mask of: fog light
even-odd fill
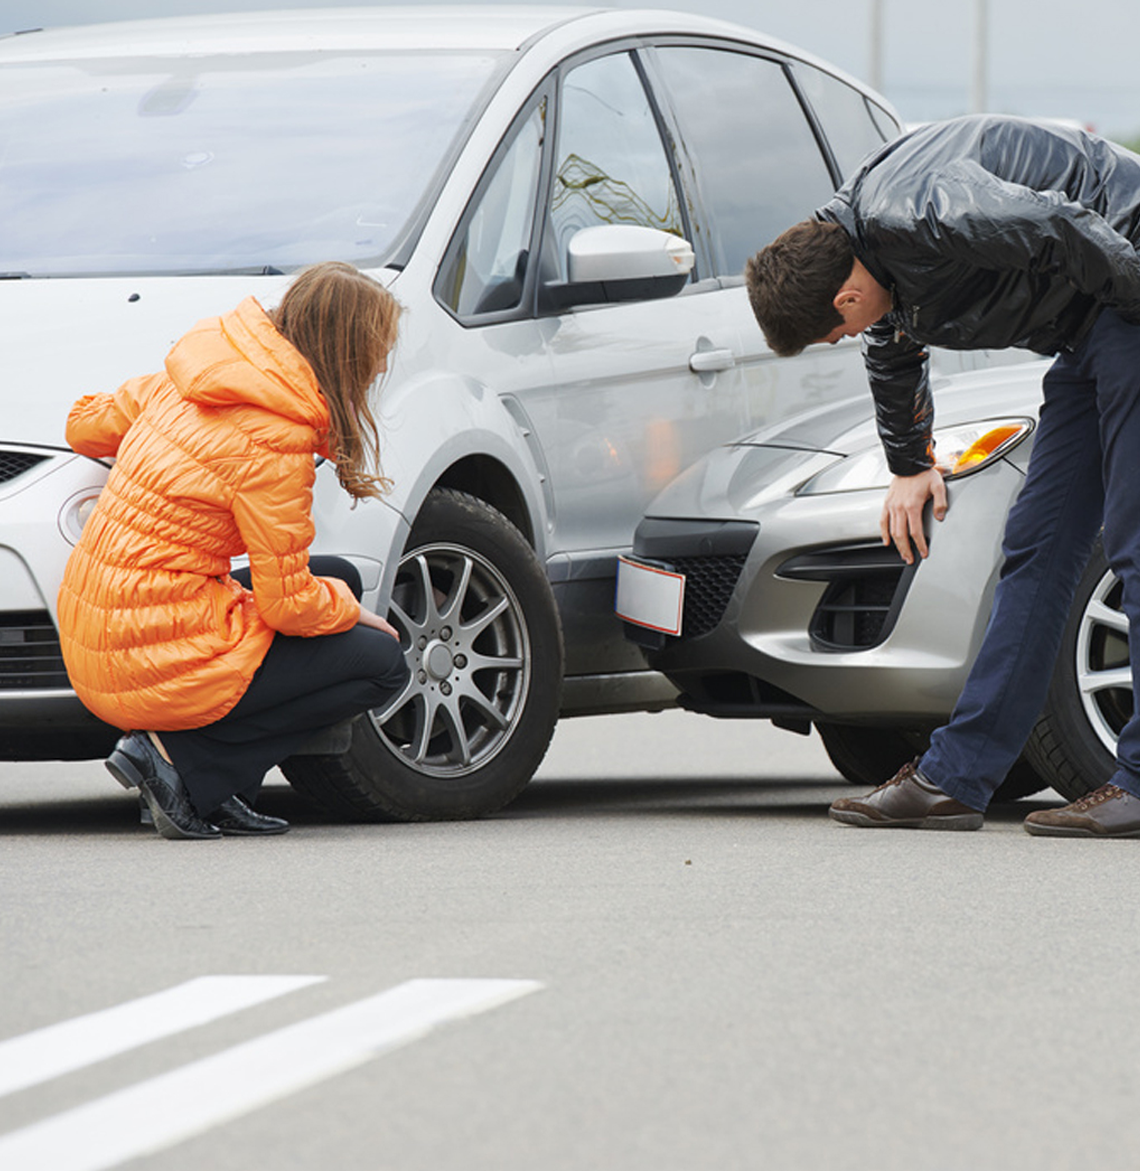
[[[99,489],[87,489],[66,502],[60,513],[59,526],[64,537],[73,545],[77,543],[85,525],[94,510],[99,497]]]

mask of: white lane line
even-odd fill
[[[173,988],[107,1009],[69,1020],[0,1042],[0,1096],[18,1091],[150,1042],[178,1033],[326,979],[322,976],[211,976],[194,979]]]
[[[0,1168],[9,1171],[98,1171],[168,1147],[223,1122],[357,1066],[448,1021],[484,1012],[541,988],[541,983],[525,980],[465,979],[420,979],[407,982],[372,997],[269,1034],[32,1125],[0,1138]]]

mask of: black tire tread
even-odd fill
[[[1098,787],[1099,783],[1091,781],[1084,772],[1076,767],[1063,738],[1056,728],[1052,717],[1046,713],[1040,717],[1026,746],[1025,755],[1035,769],[1055,791],[1070,801],[1075,801]]]

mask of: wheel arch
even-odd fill
[[[498,510],[517,527],[532,547],[536,547],[535,524],[525,496],[515,475],[499,460],[485,453],[473,453],[460,459],[445,470],[433,484],[432,488],[452,488],[474,496]]]

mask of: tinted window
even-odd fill
[[[779,63],[726,50],[679,47],[658,48],[657,60],[670,92],[684,147],[696,171],[703,201],[713,214],[714,249],[718,275],[740,275],[749,256],[827,201],[835,186],[800,103]]]
[[[556,160],[547,237],[549,263],[559,280],[567,279],[567,246],[572,235],[581,228],[602,224],[635,224],[683,234],[680,209],[669,163],[651,106],[639,76],[628,54],[619,54],[595,60],[574,69],[566,76],[561,95]]]
[[[528,264],[545,121],[545,100],[522,122],[509,147],[494,164],[493,172],[475,201],[448,256],[436,289],[441,299],[462,317],[517,308],[520,303]]]
[[[855,169],[862,158],[899,132],[888,114],[855,89],[831,75],[800,62],[796,66],[796,78],[818,117],[843,176],[847,176]]]

